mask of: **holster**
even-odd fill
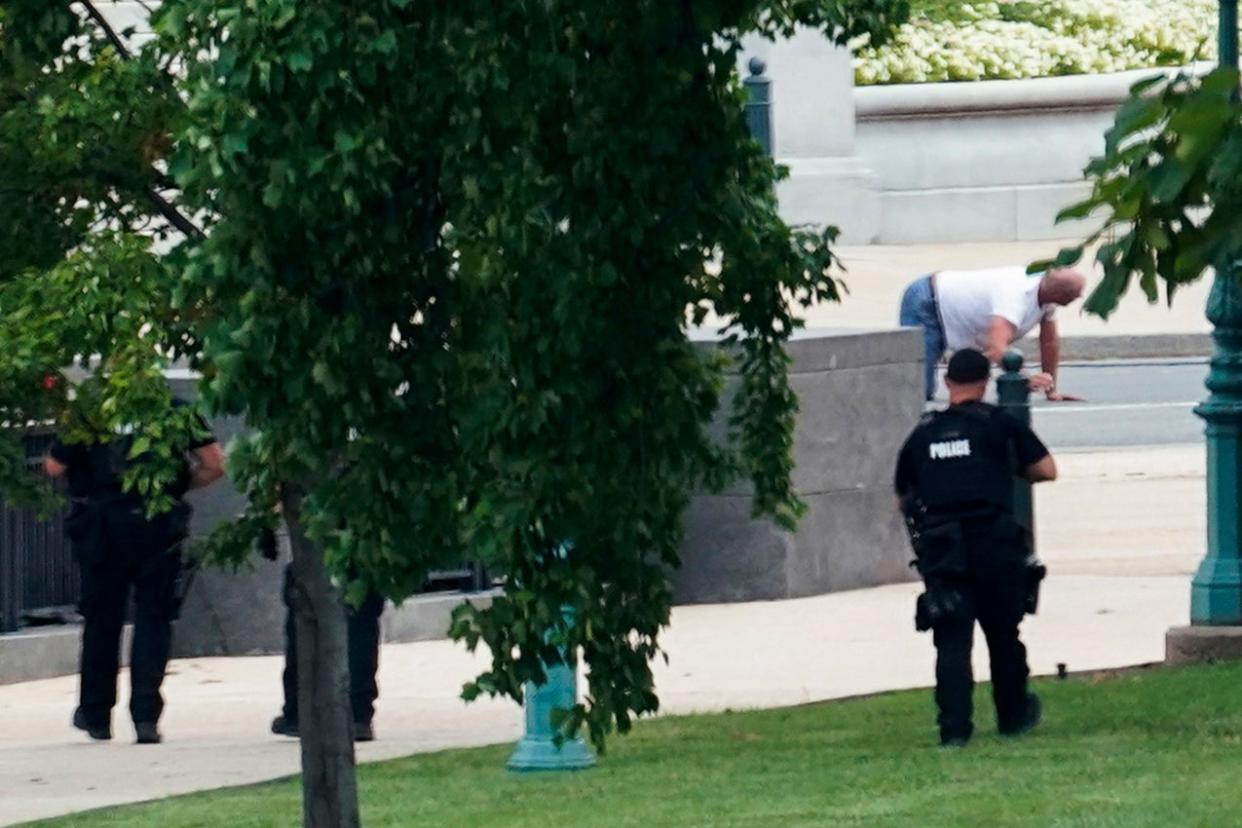
[[[173,586],[171,597],[170,616],[171,620],[178,620],[186,598],[193,583],[197,568],[193,565],[182,565],[178,570]]]
[[[917,632],[925,632],[948,620],[963,617],[967,610],[966,599],[958,588],[947,582],[933,582],[925,587],[925,591],[916,599],[915,628]]]
[[[1024,613],[1032,615],[1037,614],[1041,585],[1042,581],[1046,578],[1047,568],[1033,557],[1026,560],[1024,573],[1026,589],[1024,603]]]
[[[916,600],[915,629],[921,632],[929,630],[941,623],[961,616],[968,611],[966,600],[961,591],[955,584],[965,577],[967,570],[965,538],[961,522],[957,520],[924,519],[911,527],[911,537],[916,557],[915,565],[923,579],[926,591]]]
[[[89,567],[103,560],[105,553],[102,506],[95,501],[75,498],[64,521],[65,532],[70,542],[73,555],[81,566]]]

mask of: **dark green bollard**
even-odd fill
[[[999,407],[1005,412],[1027,426],[1031,424],[1029,379],[1022,372],[1024,359],[1018,350],[1010,350],[1002,358],[1001,365],[1004,371],[996,380]],[[1018,524],[1029,533],[1032,550],[1034,550],[1034,522],[1032,488],[1028,481],[1020,477],[1014,477],[1014,517]]]
[[[771,82],[764,74],[767,65],[759,58],[755,57],[748,62],[749,76],[743,82],[748,94],[748,102],[745,108],[745,117],[750,134],[760,145],[768,156],[773,156],[771,101]]]

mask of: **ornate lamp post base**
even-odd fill
[[[1171,628],[1166,637],[1166,663],[1186,663],[1242,658],[1242,465],[1242,281],[1242,273],[1235,262],[1220,267],[1208,300],[1207,316],[1214,326],[1213,336],[1216,346],[1207,383],[1211,395],[1195,412],[1206,422],[1208,511],[1207,554],[1198,569],[1191,587],[1191,626]],[[1236,32],[1236,17],[1225,12],[1226,5],[1236,9],[1236,0],[1222,2],[1222,26],[1227,22]],[[1221,54],[1236,54],[1236,38],[1231,51]]]
[[[558,747],[555,740],[558,731],[552,722],[553,711],[570,709],[576,701],[576,675],[570,667],[562,665],[547,670],[547,682],[540,685],[526,684],[526,703],[525,734],[516,747],[506,766],[513,771],[550,771],[587,769],[596,765],[596,759],[580,736],[564,739]]]

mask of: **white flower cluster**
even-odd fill
[[[1029,0],[1020,3],[981,2],[960,6],[952,22],[913,19],[902,27],[891,41],[880,48],[863,47],[856,52],[854,66],[857,85],[1024,78],[1074,74],[1103,73],[1158,66],[1178,65],[1214,57],[1218,0]]]

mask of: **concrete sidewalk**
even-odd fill
[[[816,306],[806,314],[809,327],[861,328],[890,327],[897,323],[899,299],[906,285],[917,276],[938,270],[1025,264],[1054,257],[1061,248],[1077,242],[1070,241],[842,247],[838,251],[847,269],[844,279],[850,292],[842,304]],[[1150,306],[1135,283],[1117,311],[1107,322],[1081,313],[1079,304],[1058,315],[1063,338],[1165,336],[1195,337],[1199,343],[1210,330],[1204,311],[1211,279],[1205,279],[1180,291],[1171,309],[1163,300]],[[1097,283],[1103,274],[1089,257],[1083,266],[1090,274],[1089,288]]]
[[[1195,446],[1064,455],[1061,483],[1040,489],[1038,510],[1041,553],[1052,569],[1040,613],[1024,625],[1034,671],[1047,675],[1063,662],[1073,671],[1160,661],[1165,629],[1188,618],[1189,577],[1204,549],[1203,448]],[[298,772],[298,743],[267,735],[267,725],[279,708],[279,658],[178,660],[166,685],[165,745],[135,747],[121,707],[115,717],[116,742],[96,745],[67,726],[77,690],[72,677],[0,687],[0,823],[9,824],[40,817],[273,778]],[[667,714],[779,706],[931,684],[933,656],[930,638],[914,633],[911,622],[916,585],[908,584],[784,602],[678,607],[664,639],[670,664],[657,663],[657,685]],[[467,706],[456,698],[461,685],[484,663],[448,641],[386,646],[383,651],[376,743],[361,746],[359,760],[371,761],[448,747],[510,742],[519,736],[520,711],[508,702],[486,701]],[[980,677],[987,676],[982,645],[976,652]],[[933,714],[929,697],[926,737],[933,740]]]

